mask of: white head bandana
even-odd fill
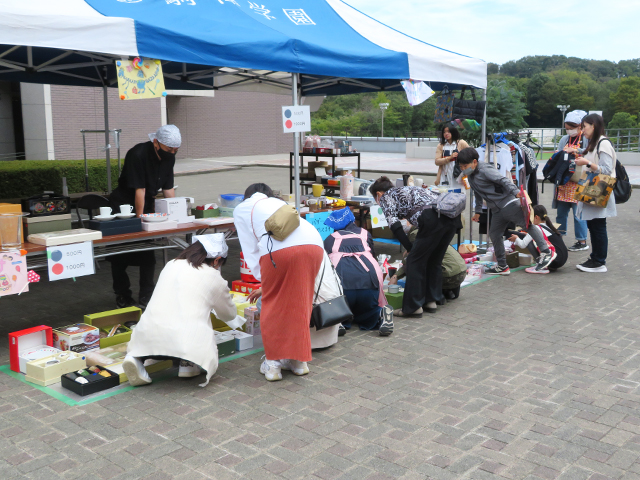
[[[587,114],[587,112],[582,110],[575,110],[568,113],[565,118],[565,122],[571,123],[579,125],[581,124],[582,120]]]
[[[227,257],[228,253],[228,247],[223,233],[214,233],[216,234],[198,235],[194,235],[192,238],[192,244],[198,241],[203,245],[207,253],[207,258]]]
[[[179,148],[181,145],[181,137],[180,130],[174,125],[164,125],[158,129],[155,133],[148,134],[150,140],[152,141],[156,139],[161,143],[166,146],[170,148]]]

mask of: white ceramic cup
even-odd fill
[[[421,178],[415,178],[414,181],[414,186],[418,187],[422,187],[424,183],[424,180]]]
[[[100,216],[107,216],[111,215],[112,209],[109,207],[100,207],[99,209],[100,213]]]
[[[128,214],[132,213],[133,209],[133,206],[128,204],[126,204],[120,206],[120,212],[123,214]]]

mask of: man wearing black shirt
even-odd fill
[[[136,145],[127,152],[117,188],[112,192],[110,199],[113,211],[120,212],[120,205],[127,204],[133,205],[137,217],[147,213],[155,213],[155,197],[159,189],[162,189],[165,198],[175,197],[173,169],[175,164],[175,156],[181,144],[180,130],[175,125],[165,125],[153,134],[149,134],[150,141]],[[139,305],[144,308],[152,295],[154,287],[155,255],[154,251],[141,251],[111,256],[113,286],[118,307],[122,308],[135,305],[130,288],[130,281],[126,272],[127,266],[140,266],[140,280]]]

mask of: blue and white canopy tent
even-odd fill
[[[303,96],[402,90],[400,79],[423,80],[436,91],[446,85],[451,89],[469,86],[485,89],[487,68],[484,61],[439,48],[403,34],[364,14],[340,0],[0,0],[0,80],[103,87],[117,86],[115,59],[143,56],[162,60],[166,89],[214,89],[246,90],[279,93],[292,91],[294,104]],[[105,108],[105,128],[108,132],[108,119]],[[296,155],[296,178],[299,171]]]

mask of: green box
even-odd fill
[[[215,333],[218,352],[218,357],[222,358],[236,353],[236,342],[234,337],[228,333]]]
[[[195,218],[209,218],[216,217],[220,216],[220,210],[219,208],[203,210],[198,210],[194,208],[192,209],[191,210],[191,214],[195,216]]]
[[[127,308],[119,309],[92,314],[83,316],[85,323],[97,327],[100,331],[108,334],[112,327],[119,324],[126,332],[117,334],[111,337],[100,338],[100,348],[104,348],[130,341],[132,330],[124,326],[124,322],[135,321],[139,321],[142,313],[141,309],[136,307],[129,307]]]
[[[68,230],[72,228],[71,214],[63,214],[61,215],[54,215],[42,217],[28,217],[24,218],[25,238],[29,235],[59,231]]]
[[[385,292],[385,295],[388,302],[394,309],[394,310],[403,308],[402,307],[403,299],[403,293],[393,293]]]

